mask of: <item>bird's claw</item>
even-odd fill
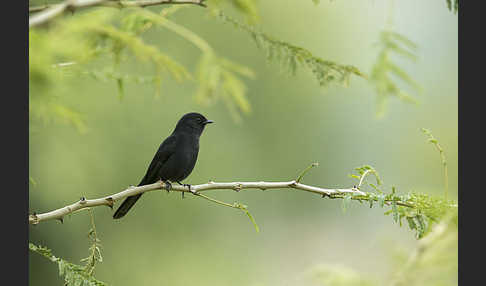
[[[180,182],[177,182],[178,184],[188,188],[188,189],[192,194],[197,195],[197,191],[193,190],[192,189],[190,184],[184,184]],[[185,191],[182,191],[182,198],[183,200],[184,196]]]
[[[183,184],[183,186],[188,187],[188,189],[192,194],[197,195],[198,193],[196,190],[192,189],[191,185],[189,184]]]
[[[170,191],[172,188],[172,184],[169,182],[168,181],[164,182],[165,184],[165,189],[168,191],[166,192],[170,192]]]

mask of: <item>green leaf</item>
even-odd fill
[[[406,217],[410,230],[414,230],[418,227],[416,225],[413,217],[408,217],[408,216]]]
[[[399,213],[398,215],[397,205],[395,200],[393,200],[392,203],[393,221],[394,220],[396,224],[398,221],[398,217]]]
[[[350,176],[348,177],[354,178],[358,180],[360,179],[360,176],[354,175],[355,174],[351,174],[347,176]]]
[[[343,199],[342,204],[342,208],[343,212],[346,212],[347,206],[348,206],[352,196],[350,194],[346,194]]]
[[[373,183],[369,183],[369,184],[373,189],[378,190],[377,185],[376,187]]]
[[[415,218],[417,221],[418,222],[417,227],[417,238],[421,238],[425,232],[425,223],[422,215],[417,215]]]
[[[260,231],[258,226],[255,220],[248,210],[244,209],[246,210],[244,210],[246,214],[249,218],[253,224],[257,233],[259,233],[259,231]]]
[[[381,208],[382,207],[383,209],[385,200],[385,195],[383,194],[379,194],[378,197],[378,202]]]

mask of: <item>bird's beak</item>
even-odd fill
[[[214,123],[214,121],[212,120],[208,120],[204,123],[207,124]]]

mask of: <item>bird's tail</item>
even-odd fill
[[[118,208],[115,212],[113,216],[114,219],[118,219],[121,218],[127,214],[128,212],[133,206],[141,196],[143,193],[127,197]],[[140,183],[136,186],[139,186],[147,184],[148,180],[147,173],[142,179]]]
[[[122,203],[116,211],[113,216],[114,219],[118,219],[126,215],[127,213],[137,201],[141,196],[143,194],[138,194],[136,195],[127,197]]]

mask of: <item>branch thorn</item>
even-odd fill
[[[234,188],[235,191],[238,192],[242,189],[242,184],[240,183],[238,183]]]
[[[109,206],[113,211],[114,199],[113,201],[112,197],[109,197],[105,199],[108,203],[107,206]]]

